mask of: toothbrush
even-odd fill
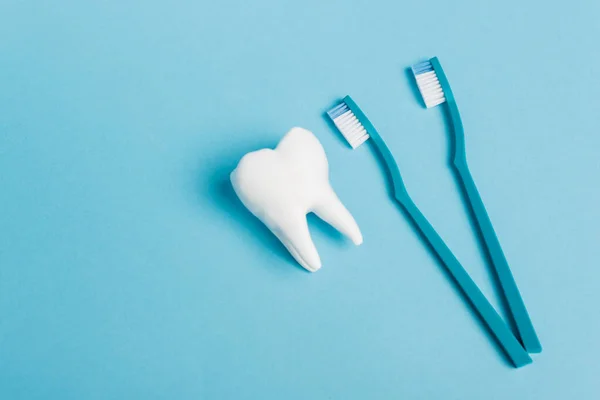
[[[493,307],[432,226],[420,211],[410,197],[405,186],[398,167],[391,152],[382,138],[371,123],[350,96],[346,96],[339,105],[328,111],[328,115],[352,147],[357,148],[371,137],[373,144],[378,151],[391,176],[391,184],[395,200],[404,208],[420,231],[441,260],[456,282],[475,310],[488,327],[515,366],[520,367],[532,362],[530,357]]]
[[[450,122],[455,142],[454,157],[453,164],[464,187],[469,202],[498,277],[510,310],[514,318],[517,329],[524,347],[530,353],[540,353],[542,348],[518,288],[482,200],[469,169],[466,158],[464,132],[462,123],[456,102],[448,81],[437,57],[415,65],[411,68],[427,109],[445,103],[448,107]]]

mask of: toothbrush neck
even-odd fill
[[[448,103],[448,117],[449,117],[451,133],[453,138],[453,143],[454,163],[457,167],[466,166],[466,154],[464,132],[462,121],[456,103],[451,99]]]
[[[401,176],[400,171],[391,151],[381,136],[375,131],[370,134],[372,143],[379,154],[383,162],[391,180],[391,186],[395,197],[399,199],[407,196],[407,191],[405,185]]]

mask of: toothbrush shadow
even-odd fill
[[[247,240],[255,242],[263,248],[267,249],[280,260],[286,264],[290,264],[307,273],[293,258],[284,246],[261,221],[248,211],[238,198],[231,184],[229,175],[235,168],[241,157],[249,151],[270,146],[258,146],[246,151],[236,152],[227,151],[227,154],[220,157],[216,157],[217,160],[231,160],[231,161],[218,165],[213,168],[213,172],[209,179],[208,188],[201,186],[199,189],[199,195],[203,198],[208,197],[214,207],[222,212],[226,218],[235,222],[243,236],[243,240]]]

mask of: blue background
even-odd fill
[[[146,1],[51,2],[3,0],[0,5],[0,399],[599,399],[600,211],[600,67],[600,3],[594,1],[550,2],[509,0],[498,2],[432,0],[428,2],[368,1]],[[463,115],[470,165],[545,349],[528,368],[512,369],[406,220],[388,198],[385,178],[367,146],[352,152],[322,115],[340,97],[351,94],[390,143],[414,198],[495,305],[501,301],[474,235],[448,162],[448,137],[440,109],[424,110],[405,68],[422,58],[439,55],[452,84]],[[280,244],[236,201],[227,178],[243,153],[275,144],[290,127],[299,125],[314,131],[328,152],[333,186],[358,221],[366,240],[358,249],[313,217],[309,222],[325,267],[311,275],[296,265]]]

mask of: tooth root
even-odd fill
[[[359,228],[356,222],[350,213],[342,203],[331,187],[329,186],[326,191],[325,191],[321,200],[315,207],[313,211],[316,215],[352,240],[355,245],[359,245],[363,242],[363,238]]]
[[[321,261],[315,246],[310,235],[305,214],[288,219],[278,230],[275,230],[276,235],[300,265],[309,271],[314,272],[321,268]]]

